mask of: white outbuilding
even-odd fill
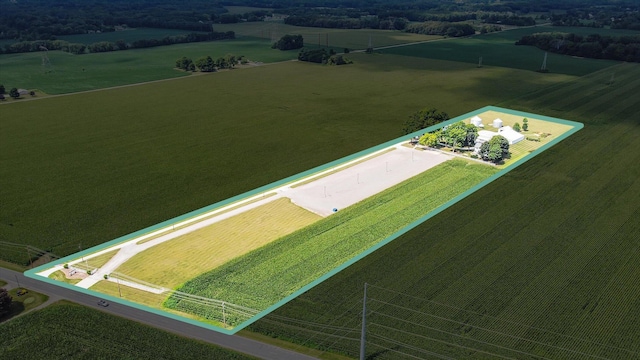
[[[493,122],[492,126],[495,128],[501,128],[503,126],[503,122],[500,118],[496,118]]]
[[[482,123],[482,119],[478,116],[476,115],[470,119],[470,123],[477,127],[479,127],[481,128],[485,126]]]
[[[499,129],[498,130],[498,135],[500,135],[504,137],[508,140],[509,144],[512,145],[524,140],[525,136],[520,133],[514,130],[509,126],[504,126]]]

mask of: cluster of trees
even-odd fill
[[[451,37],[457,37],[475,34],[475,29],[470,24],[462,23],[457,23],[435,22],[430,21],[428,22],[409,24],[406,29],[407,32],[429,35],[441,35]]]
[[[577,26],[601,28],[607,26],[612,28],[623,29],[640,30],[640,7],[637,3],[633,4],[612,4],[606,7],[600,6],[583,6],[569,10],[563,13],[555,13],[550,16],[553,26]]]
[[[214,14],[211,14],[211,22],[221,24],[226,24],[244,22],[255,22],[262,21],[268,16],[272,16],[274,12],[264,9],[266,10],[260,10],[252,11],[240,14],[228,14],[226,13],[218,15]]]
[[[272,45],[272,48],[282,50],[290,50],[303,48],[304,44],[304,40],[302,35],[289,35],[287,34],[280,38],[277,42]]]
[[[315,49],[303,49],[299,52],[298,56],[298,60],[302,61],[318,63],[332,65],[340,65],[351,64],[354,62],[342,55],[343,54],[338,54],[331,48],[327,53],[327,50],[323,48],[319,48]]]
[[[403,134],[409,134],[443,122],[449,119],[449,115],[445,112],[441,112],[434,108],[424,108],[412,114],[409,118],[404,121],[402,130]]]
[[[568,55],[600,59],[608,59],[632,62],[640,62],[640,35],[615,37],[613,36],[604,36],[597,34],[583,36],[572,33],[555,33],[540,33],[524,36],[516,42],[516,45],[528,45],[535,46],[543,50]]]
[[[481,17],[482,21],[486,23],[498,24],[520,26],[532,26],[536,24],[535,19],[529,16],[522,16],[503,14],[486,14]]]
[[[0,288],[0,318],[1,318],[10,312],[11,308],[12,300],[12,298],[8,292],[5,288]]]
[[[215,60],[210,56],[199,57],[195,62],[191,58],[183,57],[176,60],[176,68],[187,71],[213,72],[222,69],[232,69],[239,63],[245,63],[247,60],[242,56],[237,56],[233,54],[228,54]]]
[[[9,91],[8,95],[13,98],[16,99],[20,98],[21,95],[18,89],[14,87],[9,90]],[[0,101],[4,101],[5,99],[6,89],[4,85],[0,84]],[[35,92],[33,91],[28,92],[31,96],[35,96]]]
[[[354,29],[361,29],[363,28],[376,29],[404,30],[409,22],[406,18],[396,17],[381,18],[376,15],[364,15],[356,18],[352,17],[320,14],[314,14],[312,15],[293,15],[285,18],[284,22],[290,25],[299,26],[329,28]]]
[[[504,159],[509,157],[509,143],[507,139],[501,135],[497,135],[492,137],[489,141],[483,143],[481,146],[478,154],[483,160],[498,163]]]
[[[474,146],[478,135],[478,130],[476,126],[472,124],[466,124],[462,121],[444,127],[438,131],[431,133],[427,133],[420,137],[419,144],[430,147],[445,146],[451,147],[454,152],[458,148],[466,148],[467,151]],[[493,137],[488,141],[483,143],[480,148],[478,154],[483,160],[498,163],[509,156],[509,144],[507,139],[502,136],[498,135]]]
[[[3,1],[0,16],[0,38],[24,41],[45,40],[55,40],[57,36],[98,32],[106,32],[115,31],[116,26],[126,24],[131,27],[169,28],[193,31],[211,31],[213,19],[227,11],[220,2],[205,0],[192,0],[187,2],[175,0],[112,0],[107,2],[99,0],[66,0],[53,3],[47,0],[25,0],[21,1]]]
[[[15,53],[34,52],[46,50],[60,50],[74,54],[95,53],[122,50],[153,47],[183,43],[210,41],[229,39],[235,38],[235,34],[232,30],[225,32],[192,33],[183,35],[168,36],[160,40],[154,39],[138,40],[128,43],[123,40],[119,40],[115,42],[102,41],[87,45],[57,40],[47,40],[29,41],[21,42],[5,45],[4,49],[0,46],[0,54],[5,53]]]
[[[419,140],[419,143],[426,146],[433,147],[440,145],[450,146],[455,153],[455,148],[466,148],[473,147],[478,135],[477,127],[472,124],[466,124],[462,121],[444,127],[437,132],[424,134]]]

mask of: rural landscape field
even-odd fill
[[[640,144],[640,66],[637,62],[587,58],[549,53],[534,47],[513,45],[521,36],[550,31],[635,37],[638,30],[541,25],[458,38],[392,31],[301,28],[315,49],[328,39],[334,52],[350,48],[348,65],[332,66],[296,61],[298,50],[281,51],[271,48],[272,40],[295,26],[242,23],[213,25],[237,33],[237,39],[78,55],[53,50],[48,52],[49,66],[38,52],[0,55],[0,81],[8,88],[23,88],[37,93],[0,102],[0,265],[26,267],[78,252],[344,157],[401,136],[404,121],[422,108],[436,108],[452,117],[489,105],[584,123],[584,128],[386,245],[300,295],[239,333],[242,337],[271,341],[301,352],[314,347],[323,358],[355,358],[360,356],[365,315],[365,355],[372,359],[443,358],[588,359],[640,359],[638,257],[640,249]],[[58,304],[0,324],[0,329],[16,335],[0,340],[0,357],[16,355],[44,340],[26,334],[70,321],[69,312],[93,316],[78,305]],[[222,56],[231,53],[245,56],[255,63],[223,71],[191,74],[173,69],[179,57]],[[97,358],[109,350],[52,332],[51,355],[35,354],[29,358],[61,358],[80,341]],[[133,323],[115,323],[103,332],[135,332]],[[378,47],[428,40],[432,42],[387,48]],[[115,295],[116,288],[110,283],[101,285],[105,291]],[[165,79],[172,80],[115,88],[111,87]],[[153,336],[145,346],[169,340]],[[205,356],[214,356],[209,348],[197,348]],[[205,281],[223,281],[220,272]],[[370,32],[374,49],[366,53]],[[114,338],[120,345],[134,340]],[[148,305],[164,301],[149,297]]]

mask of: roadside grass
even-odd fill
[[[237,257],[241,256],[321,219],[321,217],[293,204],[288,198],[280,198],[255,208],[155,246],[136,255],[119,267],[117,272],[157,285],[169,288],[174,288],[202,273],[207,272]]]
[[[483,67],[506,67],[525,70],[535,71],[541,68],[545,52],[532,46],[516,46],[515,42],[525,35],[540,32],[567,32],[574,31],[576,28],[552,27],[532,27],[480,35],[464,38],[451,39],[408,46],[377,50],[376,52],[387,54],[422,57],[434,59],[464,62],[477,65],[481,56]],[[589,59],[548,53],[547,68],[552,73],[556,73],[580,76],[620,63],[616,61]],[[604,34],[608,34],[605,28],[593,31]],[[620,32],[611,32],[617,34]]]
[[[433,106],[454,116],[494,103],[508,94],[514,98],[574,78],[566,75],[537,73],[503,68],[477,69],[466,64],[400,56],[352,54],[356,64],[336,67],[295,62],[189,77],[173,81],[2,105],[3,120],[0,127],[0,194],[4,206],[0,207],[0,237],[10,242],[29,244],[63,256],[76,252],[79,244],[90,247],[186,213],[368,148],[401,135],[402,122],[416,110]],[[23,261],[23,254],[2,251],[0,256],[6,260]]]
[[[199,341],[183,337],[139,323],[66,301],[60,301],[36,312],[22,316],[11,321],[0,325],[0,331],[3,335],[0,341],[0,357],[4,359],[20,358],[29,359],[48,359],[90,358],[181,359],[185,357],[219,359],[223,360],[254,359],[248,356]]]
[[[262,311],[336,267],[380,242],[402,228],[424,216],[482,181],[497,171],[493,167],[454,159],[441,164],[408,180],[278,240],[226,263],[185,283],[178,290],[187,293],[225,301]],[[209,319],[221,318],[215,309],[208,309],[170,297],[165,303],[167,307],[193,313]]]
[[[0,322],[6,321],[31,310],[39,306],[48,300],[48,296],[23,287],[19,287],[7,291],[12,298],[12,301],[9,313],[2,317],[0,317]],[[16,293],[21,290],[27,290],[27,293],[20,296]]]
[[[40,53],[9,54],[0,55],[0,66],[3,70],[3,83],[8,89],[12,87],[35,89],[47,94],[60,94],[91,90],[187,76],[191,73],[174,70],[176,60],[184,56],[192,58],[194,61],[203,56],[221,57],[227,54],[244,55],[250,60],[267,63],[297,59],[297,51],[282,51],[269,48],[271,44],[268,40],[255,38],[246,38],[233,40],[180,44],[151,48],[76,55],[58,51],[50,51],[48,55],[51,65],[48,69],[42,68],[42,57]],[[168,90],[167,98],[172,98],[174,91]],[[146,96],[143,92],[136,96]]]
[[[396,349],[417,356],[411,348],[428,349],[444,356],[468,357],[467,350],[425,339],[440,334],[439,340],[492,352],[500,356],[520,358],[523,351],[547,358],[570,358],[580,352],[592,357],[635,358],[640,350],[637,321],[640,316],[639,289],[636,283],[640,268],[632,262],[640,253],[640,247],[635,239],[640,238],[640,149],[639,136],[640,98],[628,95],[640,92],[640,64],[622,64],[578,79],[503,101],[498,106],[583,122],[583,129],[428,221],[302,295],[250,326],[249,330],[287,339],[294,342],[358,356],[359,342],[350,339],[360,326],[364,282],[380,287],[369,291],[370,322],[378,324],[369,328],[368,355],[388,344],[380,340],[380,336],[405,344]],[[608,85],[612,71],[616,71],[616,83]],[[326,325],[341,331],[325,331]],[[574,96],[577,92],[582,96],[578,103]],[[425,325],[435,330],[427,332]]]
[[[370,38],[373,47],[386,46],[444,38],[441,36],[416,34],[390,30],[354,29],[333,29],[287,25],[280,21],[270,21],[266,22],[248,22],[232,24],[214,24],[215,31],[234,31],[237,38],[252,37],[263,38],[273,43],[286,34],[295,35],[299,34],[303,36],[305,46],[309,47],[326,46],[333,48],[340,52],[345,48],[353,50],[363,50],[368,47]]]
[[[65,274],[60,270],[54,272],[49,275],[49,278],[58,281],[60,281],[71,284],[76,284],[82,280],[80,279],[71,279],[67,278]]]
[[[0,260],[0,267],[16,271],[23,272],[27,270],[27,267],[26,267],[19,265],[14,262],[12,262],[4,260]],[[18,261],[22,261],[22,254],[19,255],[21,256],[15,256],[12,254],[3,253],[3,257],[7,259],[15,259]]]
[[[7,282],[3,280],[0,280],[0,287],[4,287],[6,284],[7,286]]]
[[[74,266],[77,267],[82,268],[86,270],[92,270],[98,268],[102,266],[118,253],[119,250],[114,250],[109,252],[108,252],[92,258],[88,258],[84,261],[77,262]],[[77,260],[82,260],[80,259],[74,259]]]

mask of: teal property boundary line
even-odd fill
[[[264,186],[160,223],[123,236],[107,242],[38,267],[25,272],[25,276],[41,281],[90,295],[99,297],[138,309],[230,335],[234,334],[295,298],[314,287],[419,225],[525,162],[580,130],[585,126],[581,123],[530,113],[490,106],[482,108],[456,117],[447,121],[386,142],[371,148],[356,153]],[[446,203],[406,226],[380,242],[328,272],[320,277],[247,320],[231,329],[224,328],[208,323],[185,317],[92,290],[77,287],[71,284],[51,279],[37,274],[37,273],[79,258],[170,226],[177,223],[193,218],[258,194],[268,192],[273,189],[368,155],[406,140],[412,137],[437,130],[442,127],[483,113],[489,111],[493,111],[557,123],[573,127],[571,129],[489,177],[470,189],[452,199]]]

